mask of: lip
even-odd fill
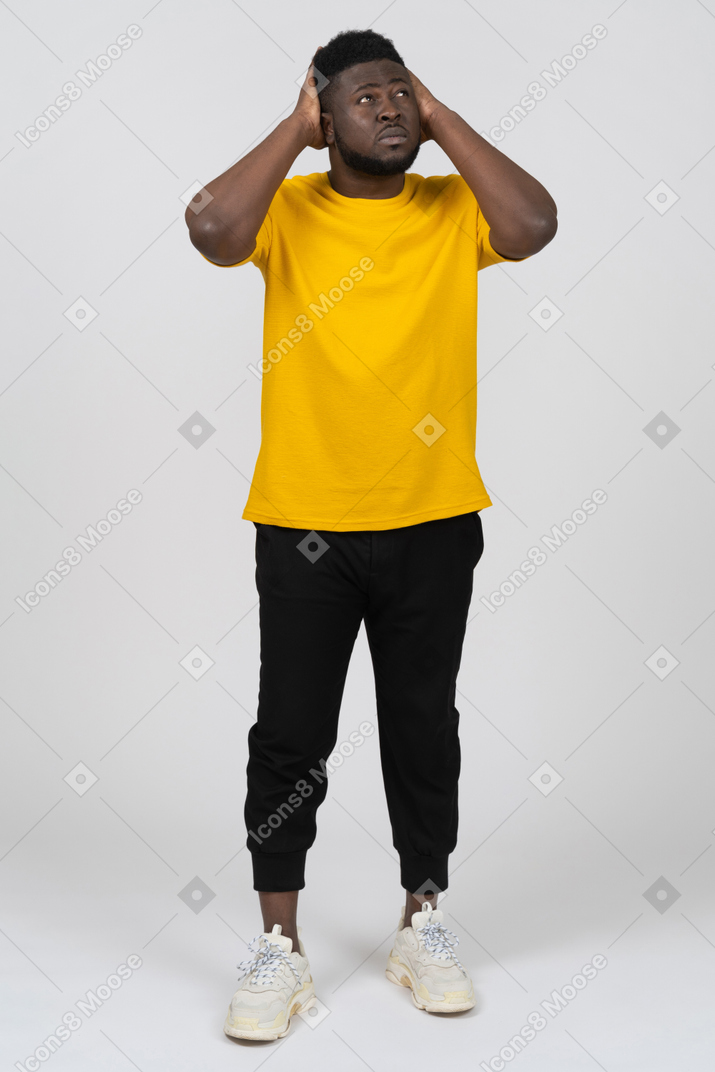
[[[398,144],[407,140],[407,132],[402,127],[389,127],[379,136],[378,141],[388,144]]]

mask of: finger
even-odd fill
[[[303,88],[309,87],[311,89],[317,86],[317,77],[314,73],[314,64],[311,62],[307,72]]]
[[[308,70],[307,79],[307,84],[312,88],[318,85],[317,78],[314,73],[314,66],[315,55],[317,55],[317,51],[321,50],[324,46],[317,46],[316,52],[310,65]]]

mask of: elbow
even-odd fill
[[[192,244],[204,257],[217,264],[224,266],[234,265],[249,257],[255,248],[255,242],[246,241],[243,237],[230,231],[222,222],[207,214],[199,216],[193,215],[193,220],[188,217],[191,210],[187,210],[187,222],[189,229],[189,237]]]
[[[190,241],[202,254],[209,256],[218,249],[225,229],[222,224],[208,216],[203,218],[195,213],[188,207],[185,217],[189,232]]]
[[[558,229],[558,224],[557,209],[554,203],[553,208],[547,209],[546,213],[539,219],[539,228],[545,240],[543,244],[548,244],[554,237]]]
[[[553,240],[558,230],[558,221],[555,209],[553,212],[549,211],[546,215],[540,217],[533,223],[530,231],[529,242],[531,249],[531,254],[538,252]]]
[[[510,240],[497,245],[498,239],[492,242],[493,247],[503,256],[512,259],[522,259],[536,254],[548,244],[554,237],[558,228],[558,223],[556,212],[549,211],[531,219],[519,229],[518,233],[511,236]]]

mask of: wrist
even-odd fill
[[[297,108],[287,117],[282,122],[290,132],[292,137],[297,140],[302,148],[307,147],[311,143],[314,133],[309,119],[301,114]]]

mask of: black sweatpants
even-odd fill
[[[339,712],[351,653],[363,618],[374,670],[381,763],[394,846],[400,857],[402,886],[412,892],[425,890],[425,884],[447,889],[447,859],[457,842],[460,751],[455,693],[475,569],[484,548],[480,512],[473,512],[389,530],[336,532],[297,529],[256,522],[256,583],[259,595],[261,665],[257,722],[250,728],[245,813],[248,847],[252,854],[254,890],[285,891],[303,889],[306,853],[316,837],[316,810],[327,794],[327,780],[309,772],[321,772],[336,744]]]

